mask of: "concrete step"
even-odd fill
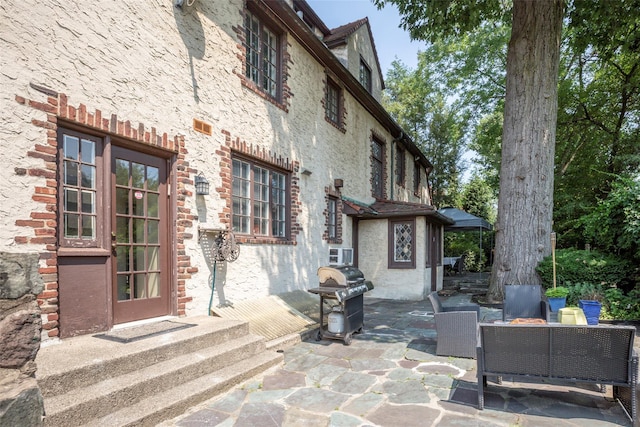
[[[208,374],[183,384],[178,385],[167,390],[153,395],[137,403],[134,407],[124,408],[99,419],[92,420],[86,424],[95,427],[131,426],[155,426],[160,422],[174,418],[184,413],[190,408],[227,391],[233,387],[283,362],[283,353],[271,352],[264,352],[213,373]]]
[[[178,319],[182,322],[197,325],[189,328],[167,333],[151,338],[125,344],[100,339],[90,335],[76,337],[64,340],[57,344],[41,348],[36,358],[37,370],[36,377],[44,398],[62,394],[74,389],[141,369],[147,366],[151,360],[160,362],[207,347],[216,345],[249,334],[248,323],[241,321],[203,316],[186,319]]]
[[[115,408],[131,407],[147,396],[152,396],[169,385],[173,386],[198,377],[206,373],[215,372],[248,357],[252,357],[265,349],[264,340],[260,337],[248,335],[223,344],[206,348],[161,362],[152,364],[139,370],[104,380],[85,387],[76,388],[65,394],[50,397],[44,401],[47,417],[47,425],[71,426],[88,424],[89,420],[107,415]]]
[[[59,345],[44,348],[36,359],[38,381],[45,399],[45,426],[112,425],[149,425],[179,415],[195,404],[221,393],[247,378],[251,377],[270,367],[282,362],[282,353],[267,351],[264,337],[250,334],[247,322],[210,317],[184,319],[197,326],[126,344],[104,340],[89,336],[66,340]]]

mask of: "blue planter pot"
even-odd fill
[[[548,297],[549,307],[550,305],[550,310],[553,312],[558,312],[558,310],[565,307],[566,303],[566,297],[558,298],[560,297]]]
[[[589,300],[579,300],[579,306],[583,311],[587,320],[587,325],[598,325],[599,321],[599,317],[601,309],[601,303],[597,301]]]

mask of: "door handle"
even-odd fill
[[[111,247],[113,251],[115,251],[117,247],[117,238],[115,233],[113,231],[111,234]]]

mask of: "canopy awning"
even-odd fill
[[[445,227],[445,231],[469,231],[488,230],[492,230],[492,225],[484,219],[452,207],[446,207],[438,210],[438,212],[443,215],[450,218],[454,221],[454,225],[449,225]]]

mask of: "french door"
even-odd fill
[[[117,324],[170,314],[170,304],[168,224],[167,163],[165,159],[129,150],[121,147],[112,146],[112,205],[111,209],[112,223],[111,241],[113,273],[112,299],[113,303],[113,323]]]

